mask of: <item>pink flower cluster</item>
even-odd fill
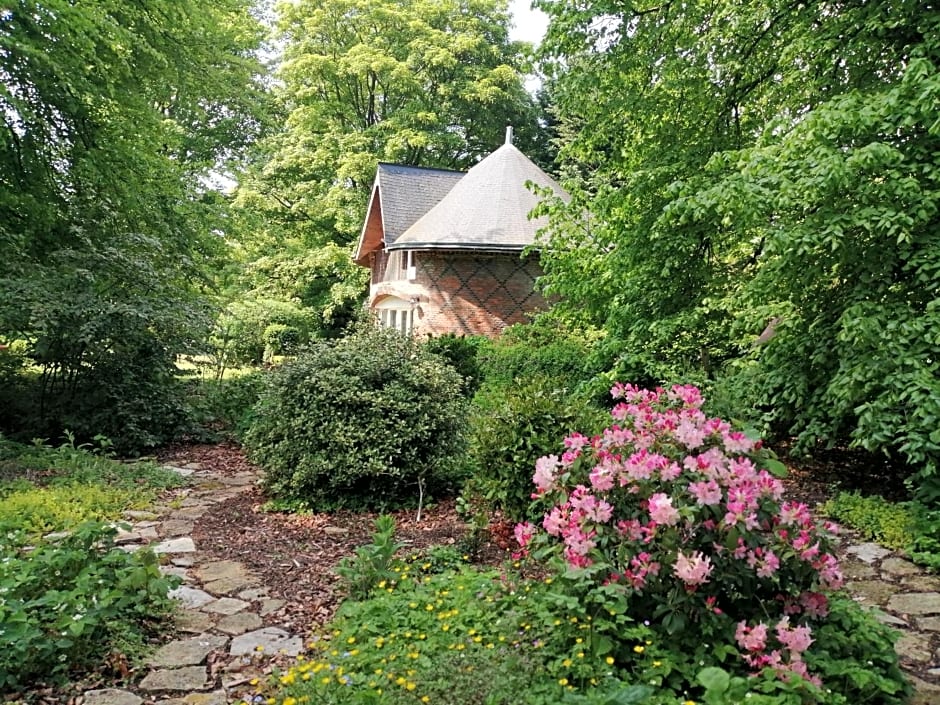
[[[791,674],[795,674],[819,686],[821,682],[819,678],[810,674],[804,661],[802,655],[813,642],[811,626],[790,626],[790,616],[785,616],[777,622],[774,632],[779,647],[768,651],[769,631],[767,625],[760,623],[752,628],[744,621],[738,622],[735,633],[735,640],[744,653],[743,657],[746,663],[757,671],[770,668],[786,679]]]
[[[811,642],[808,626],[789,627],[789,615],[813,620],[826,616],[826,598],[819,590],[837,589],[843,580],[836,559],[827,549],[828,537],[803,504],[782,501],[783,485],[760,465],[761,445],[725,422],[704,415],[700,390],[687,385],[649,391],[618,383],[611,391],[618,402],[611,413],[616,423],[592,439],[577,433],[565,438],[563,455],[542,457],[535,466],[533,498],[551,503],[539,527],[525,523],[516,532],[524,552],[531,542],[557,543],[568,566],[582,569],[599,563],[606,568],[604,582],[620,586],[634,595],[654,597],[680,585],[692,608],[720,619],[729,619],[728,610],[767,609],[739,594],[737,604],[722,587],[725,580],[736,586],[749,585],[763,595],[776,595],[771,607],[787,615],[778,623],[777,638],[783,648],[765,653],[766,627],[740,626],[737,634],[751,666],[769,666],[804,675],[800,655]]]

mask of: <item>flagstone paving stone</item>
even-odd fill
[[[157,670],[152,671],[140,682],[139,687],[146,691],[198,691],[204,689],[209,681],[205,666],[188,666],[181,668]]]
[[[172,519],[162,523],[160,527],[163,535],[170,538],[180,536],[185,536],[192,533],[194,526],[193,522],[189,520],[184,520]]]
[[[187,586],[182,586],[170,591],[169,596],[181,602],[183,607],[190,609],[198,609],[216,600],[216,597],[200,589]]]
[[[150,660],[150,665],[157,667],[169,668],[183,666],[191,666],[203,664],[210,653],[225,646],[229,640],[225,637],[205,634],[194,637],[175,640],[166,644],[156,651]]]
[[[125,690],[115,689],[99,689],[84,692],[84,705],[142,705],[143,699],[135,694]]]
[[[927,592],[925,593],[905,593],[892,596],[887,605],[888,609],[894,612],[913,615],[921,615],[940,614],[940,593],[936,592]]]
[[[261,617],[257,614],[253,612],[243,612],[223,617],[216,625],[216,630],[232,635],[238,635],[261,628],[263,623]]]
[[[179,612],[176,616],[174,623],[179,630],[188,633],[200,634],[208,631],[214,626],[216,617],[210,614],[199,610],[186,609]]]
[[[170,553],[168,554],[187,553],[195,552],[196,548],[193,540],[190,536],[174,538],[163,541],[153,547],[154,553],[159,554]]]
[[[864,562],[871,564],[884,558],[890,555],[891,551],[875,543],[867,542],[854,545],[848,547],[846,552],[857,557]]]
[[[276,627],[267,627],[262,629],[247,633],[233,638],[229,650],[231,655],[236,656],[261,652],[271,654],[284,652],[288,655],[297,655],[303,651],[303,641],[298,637],[294,637],[284,630]]]
[[[226,615],[231,615],[244,610],[250,606],[250,603],[235,598],[223,597],[203,607],[203,611],[211,612]]]

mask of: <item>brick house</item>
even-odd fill
[[[568,198],[559,185],[511,144],[511,128],[507,130],[506,143],[465,173],[445,170],[380,163],[354,259],[358,265],[369,267],[372,273],[368,305],[382,325],[419,335],[452,333],[496,336],[508,325],[525,321],[525,314],[545,307],[545,300],[533,287],[541,271],[536,255],[522,256],[524,249],[535,242],[536,232],[548,223],[545,217],[529,220],[528,216],[539,200],[525,185],[528,181]]]

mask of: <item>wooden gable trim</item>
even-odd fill
[[[383,247],[384,239],[384,227],[382,218],[381,197],[378,179],[376,179],[370,198],[366,217],[356,250],[353,258],[356,264],[366,267],[370,266],[370,254]]]

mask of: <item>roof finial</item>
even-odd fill
[[[513,132],[513,126],[506,126],[506,135],[505,144],[510,145],[512,144]]]

